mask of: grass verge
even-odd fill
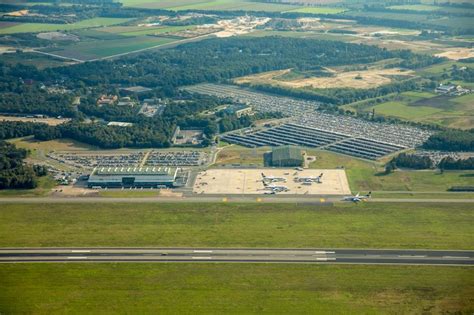
[[[107,263],[95,264],[46,264],[0,264],[0,276],[2,283],[0,293],[0,312],[5,314],[26,313],[43,314],[66,313],[89,314],[108,313],[159,314],[425,314],[469,314],[473,312],[474,298],[474,280],[471,267],[397,266],[250,264],[150,264],[146,263],[128,264]]]
[[[132,204],[109,203],[91,204],[72,203],[62,204],[3,204],[0,213],[0,247],[123,246],[188,247],[274,247],[401,248],[473,249],[474,219],[471,204],[458,204],[454,207],[447,204],[391,204],[376,203],[344,204],[334,206],[264,203],[260,204],[246,203],[158,203],[140,203]]]

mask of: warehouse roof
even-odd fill
[[[100,167],[95,169],[92,173],[94,175],[126,175],[124,176],[133,175],[174,175],[177,169],[169,167]]]
[[[283,146],[275,147],[272,150],[272,161],[293,160],[301,160],[302,158],[301,150],[298,148],[293,146],[287,145]]]

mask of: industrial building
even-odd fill
[[[248,115],[252,113],[252,108],[249,106],[241,104],[236,104],[234,105],[229,105],[226,109],[225,107],[224,112],[227,114],[234,115],[234,114],[239,118],[244,115]]]
[[[182,186],[177,181],[178,168],[162,167],[100,167],[94,169],[88,180],[88,188],[129,188],[133,187],[144,188],[157,188]]]
[[[264,162],[265,166],[270,167],[302,167],[304,162],[302,153],[300,149],[293,146],[286,145],[284,146],[274,147],[271,152],[264,153]]]

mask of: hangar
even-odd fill
[[[286,146],[273,147],[271,152],[264,153],[264,165],[268,167],[299,167],[303,166],[304,161],[302,153],[300,149],[296,147],[288,145],[284,145]]]
[[[178,168],[162,167],[100,167],[94,169],[88,180],[88,188],[125,188],[136,187],[151,188],[172,187],[181,186],[176,180],[178,171]]]

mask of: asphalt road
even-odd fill
[[[371,264],[412,265],[446,265],[469,266],[474,265],[474,251],[432,250],[394,250],[372,249],[273,249],[199,248],[1,248],[0,253],[0,263],[37,262],[207,262],[264,263],[314,263]]]

